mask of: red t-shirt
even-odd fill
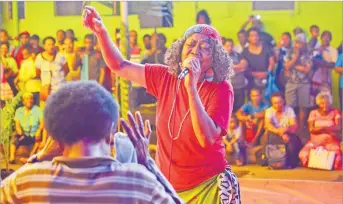
[[[187,190],[195,187],[210,178],[222,172],[227,164],[225,157],[225,151],[221,136],[218,137],[214,145],[208,148],[201,147],[195,135],[192,125],[190,113],[183,123],[179,138],[176,140],[172,140],[169,134],[168,127],[168,120],[170,115],[176,92],[177,77],[167,72],[168,66],[145,64],[145,73],[147,88],[147,92],[151,94],[157,98],[156,128],[157,134],[157,144],[156,161],[158,166],[177,191]],[[229,83],[225,82],[217,83],[205,82],[199,94],[206,111],[216,124],[222,128],[223,135],[226,134],[233,105],[233,88]],[[171,119],[170,126],[173,137],[176,137],[182,120],[189,109],[188,98],[187,92],[182,82],[181,83],[173,115]]]

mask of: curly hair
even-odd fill
[[[232,60],[224,49],[221,43],[214,39],[210,38],[210,44],[212,49],[212,53],[213,58],[212,67],[214,73],[214,77],[213,81],[218,83],[226,80],[230,81],[231,78],[234,74],[233,68],[233,64]],[[174,75],[178,75],[180,71],[181,56],[182,50],[186,39],[184,36],[182,39],[176,40],[166,52],[165,57],[165,62],[168,66],[168,72]]]
[[[54,139],[64,144],[71,145],[83,139],[85,139],[91,142],[97,142],[110,136],[112,125],[115,127],[118,121],[118,116],[119,108],[116,101],[110,93],[94,81],[89,81],[85,82],[70,82],[61,86],[58,91],[49,96],[44,111],[44,125],[49,135]]]
[[[333,99],[331,93],[325,91],[321,91],[323,92],[318,93],[316,97],[316,104],[319,105],[321,100],[327,100],[330,105],[334,104],[333,103]]]

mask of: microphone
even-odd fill
[[[190,70],[188,69],[190,68],[184,68],[180,74],[179,73],[178,79],[181,80],[188,74]]]

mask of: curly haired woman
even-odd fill
[[[240,192],[237,178],[232,172],[225,159],[225,150],[222,141],[222,136],[226,135],[233,106],[233,88],[228,81],[232,74],[232,61],[223,48],[219,34],[213,27],[204,24],[196,25],[188,29],[182,38],[173,43],[165,56],[166,65],[154,64],[137,64],[124,59],[122,55],[111,39],[97,11],[92,7],[86,7],[83,17],[83,23],[97,36],[102,53],[109,68],[119,76],[143,87],[157,99],[157,118],[156,122],[157,132],[157,145],[156,162],[161,170],[185,202],[208,203],[217,203],[221,202],[240,203]],[[189,69],[189,73],[182,80],[177,77],[185,67]]]

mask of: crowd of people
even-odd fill
[[[106,179],[114,169],[125,177],[135,175],[136,182],[146,183],[147,189],[137,190],[137,186],[127,183],[127,190],[134,188],[138,193],[130,199],[181,203],[179,196],[186,202],[197,200],[203,203],[228,199],[240,204],[239,182],[226,161],[226,154],[233,155],[238,166],[247,164],[247,150],[257,146],[284,145],[288,156],[284,168],[294,168],[300,165],[307,167],[310,159],[310,151],[319,147],[335,152],[334,169],[342,169],[342,95],[333,97],[331,76],[333,72],[340,75],[340,95],[343,89],[342,45],[337,49],[331,46],[332,35],[330,31],[321,31],[317,25],[310,26],[310,39],[306,37],[305,31],[298,27],[293,30],[294,41],[290,32],[283,33],[277,43],[263,28],[261,20],[256,16],[251,16],[237,34],[238,42],[220,35],[212,26],[208,15],[205,10],[198,12],[196,25],[189,28],[179,40],[174,41],[170,49],[166,48],[166,37],[160,33],[147,34],[143,36],[144,47],[137,44],[138,35],[134,29],[129,32],[130,59],[124,59],[119,50],[120,38],[111,39],[95,9],[87,6],[84,15],[84,25],[93,32],[84,36],[82,46],[75,37],[73,30],[58,30],[55,37],[50,36],[43,39],[41,47],[39,36],[26,31],[18,34],[19,46],[13,46],[6,30],[0,30],[1,60],[1,103],[2,107],[20,91],[26,92],[23,96],[23,106],[17,109],[14,119],[16,124],[10,148],[10,162],[15,163],[15,151],[21,145],[33,145],[29,160],[45,160],[36,156],[49,146],[59,147],[65,157],[57,157],[50,163],[37,164],[16,174],[22,182],[32,176],[32,170],[39,167],[45,170],[39,173],[45,175],[64,173],[58,182],[65,185],[64,177],[79,176],[94,169],[93,176],[99,172]],[[130,105],[136,107],[142,104],[157,103],[156,114],[158,118],[156,123],[157,143],[156,167],[146,154],[142,121],[138,113],[137,124],[129,112],[130,127],[122,120],[123,126],[131,140],[137,156],[137,162],[145,166],[150,172],[134,166],[120,166],[112,160],[97,157],[107,156],[110,142],[108,135],[112,136],[118,121],[118,110],[115,100],[110,99],[115,75],[128,79],[132,86],[130,92]],[[182,81],[177,78],[184,66],[191,71]],[[333,109],[333,98],[340,98],[341,110]],[[6,189],[5,199],[21,199]],[[128,199],[127,192],[121,191],[118,202]],[[120,183],[105,183],[97,189],[105,189],[109,186],[116,186]],[[97,196],[102,200],[111,195],[104,193]],[[90,80],[98,82],[79,83],[78,80]],[[6,182],[8,188],[14,188],[12,182]],[[53,199],[57,199],[63,194],[56,193]],[[60,144],[51,146],[51,139]],[[97,165],[105,170],[96,169],[92,164]],[[104,151],[94,150],[104,146]],[[79,194],[75,195],[80,199],[85,199]],[[78,185],[88,181],[83,179]],[[88,98],[82,91],[89,93]],[[119,146],[116,152],[121,153]],[[29,195],[22,196],[29,199]],[[246,27],[251,23],[251,28]]]

